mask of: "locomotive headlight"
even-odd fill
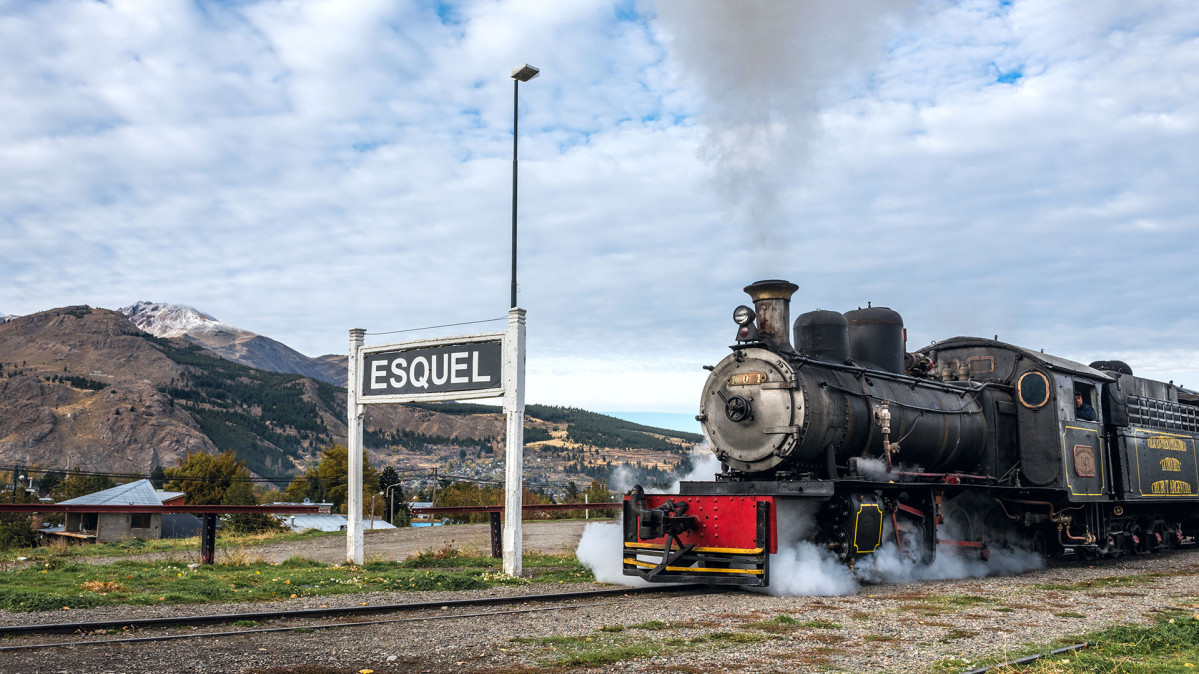
[[[746,326],[754,321],[756,317],[756,315],[753,309],[745,305],[741,305],[736,308],[733,313],[733,318],[736,324],[742,326]]]

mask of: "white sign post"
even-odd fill
[[[365,330],[351,329],[347,393],[348,433],[348,490],[347,563],[363,564],[362,503],[362,433],[365,404],[447,401],[502,397],[507,421],[505,471],[505,521],[503,533],[504,572],[515,577],[521,574],[521,536],[525,354],[525,310],[515,307],[509,310],[507,332],[434,339],[364,347]]]
[[[363,417],[366,409],[359,401],[361,350],[363,345],[365,329],[350,329],[350,352],[347,383],[347,411],[348,415],[347,434],[348,462],[347,525],[347,563],[362,564],[364,560],[361,509],[363,475],[362,471],[363,437]]]
[[[504,377],[504,406],[506,418],[505,491],[504,525],[502,535],[502,553],[504,573],[513,577],[519,577],[522,571],[523,457],[523,428],[525,361],[525,311],[514,307],[509,312],[509,322],[505,340],[517,347],[505,350]]]

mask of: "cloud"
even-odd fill
[[[1081,360],[1121,357],[1141,372],[1198,385],[1195,303],[1187,289],[1196,257],[1198,10],[1189,3],[918,1],[895,5],[802,2],[779,11],[727,13],[727,3],[553,3],[476,1],[436,4],[413,2],[25,3],[0,15],[0,56],[9,64],[0,86],[0,253],[0,309],[20,314],[73,303],[118,307],[143,299],[184,303],[312,354],[343,351],[351,326],[376,332],[502,316],[509,305],[512,68],[526,61],[542,68],[544,76],[521,86],[519,303],[529,310],[530,401],[607,409],[693,411],[698,392],[694,371],[723,357],[742,287],[766,274],[799,282],[793,310],[887,304],[904,314],[913,347],[959,334],[991,336]]]

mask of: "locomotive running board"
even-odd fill
[[[684,583],[759,586],[769,585],[769,559],[770,503],[762,500],[756,504],[756,548],[732,548],[688,545],[673,550],[668,539],[666,544],[639,541],[636,536],[635,511],[627,500],[623,509],[626,523],[623,551],[623,575],[638,576],[650,582],[661,583]]]

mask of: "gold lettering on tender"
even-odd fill
[[[1152,436],[1147,438],[1147,444],[1150,449],[1157,449],[1173,451],[1187,451],[1187,445],[1182,439],[1162,436]]]
[[[1151,484],[1151,493],[1155,495],[1193,495],[1192,486],[1188,482],[1176,480],[1161,480]]]
[[[1181,472],[1181,461],[1175,458],[1169,457],[1160,459],[1161,470],[1165,472]]]

